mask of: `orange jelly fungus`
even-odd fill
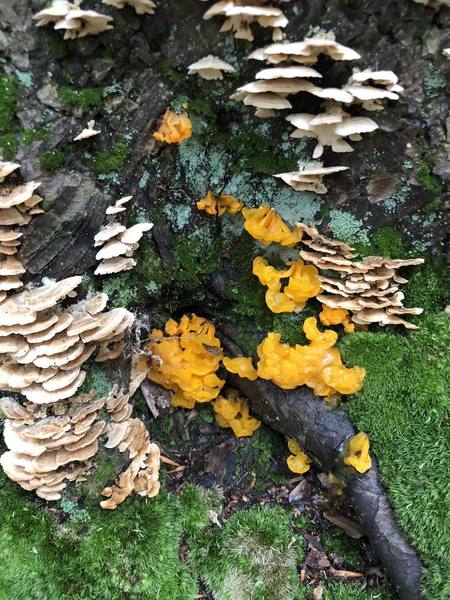
[[[268,264],[267,260],[261,257],[256,257],[253,262],[253,274],[257,276],[261,284],[268,287],[265,298],[267,305],[271,311],[275,313],[290,312],[298,312],[302,310],[306,301],[310,298],[314,297],[320,293],[321,287],[318,278],[318,271],[316,267],[311,265],[305,265],[302,260],[298,260],[286,269],[278,270]],[[282,291],[282,279],[289,279]]]
[[[287,461],[288,468],[293,472],[298,474],[302,474],[307,472],[310,468],[311,458],[306,455],[300,447],[298,443],[295,439],[289,439],[288,442],[288,446],[290,453],[292,454],[288,456]]]
[[[228,371],[235,374],[239,375],[240,377],[249,379],[251,381],[255,381],[258,375],[256,370],[253,365],[251,357],[241,357],[233,358],[223,357],[223,364]]]
[[[319,331],[317,327],[317,320],[313,317],[306,319],[303,325],[304,332],[310,343],[304,346],[298,344],[294,346],[282,343],[280,333],[270,332],[257,348],[257,352],[260,360],[257,365],[257,375],[263,379],[270,380],[283,389],[292,389],[305,384],[312,389],[317,396],[331,397],[337,392],[341,394],[351,394],[357,392],[362,386],[365,375],[365,369],[358,367],[347,368],[343,364],[339,350],[334,347],[338,337],[336,332],[331,330]]]
[[[245,219],[244,228],[250,235],[265,245],[275,242],[284,246],[293,247],[302,240],[302,232],[296,227],[291,230],[274,209],[265,204],[257,208],[253,209],[249,208],[243,208],[242,213]]]
[[[217,198],[210,189],[206,196],[197,202],[196,205],[198,209],[204,211],[208,214],[221,216],[227,211],[232,214],[237,214],[242,208],[244,204],[232,196],[222,193]]]
[[[249,415],[249,407],[245,400],[239,396],[236,390],[230,390],[226,397],[220,396],[213,403],[213,407],[215,414],[217,424],[221,427],[227,428],[228,427],[232,429],[235,436],[240,437],[251,436],[260,427],[261,423],[258,419],[254,418]]]
[[[327,326],[343,324],[345,333],[353,333],[355,330],[355,324],[351,322],[351,319],[348,310],[340,308],[332,308],[322,303],[322,310],[319,314],[319,317],[322,324]]]
[[[215,335],[215,327],[205,319],[192,314],[190,318],[185,314],[179,322],[169,318],[166,324],[164,333],[156,329],[152,331],[152,340],[148,347],[152,359],[148,377],[153,381],[172,391],[171,405],[186,408],[193,408],[196,402],[208,402],[217,397],[224,383],[216,374],[223,357],[219,339]]]
[[[360,473],[364,473],[370,469],[372,465],[371,458],[369,454],[370,443],[367,434],[362,432],[360,432],[352,437],[347,441],[344,460],[345,464],[352,466]]]
[[[187,113],[177,113],[167,109],[161,121],[157,130],[153,133],[153,137],[158,141],[169,144],[180,143],[192,136],[192,124]]]

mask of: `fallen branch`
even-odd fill
[[[305,386],[296,390],[283,390],[270,382],[259,379],[253,382],[236,376],[229,376],[233,386],[241,390],[250,401],[252,412],[263,420],[267,425],[286,436],[295,438],[319,467],[326,471],[334,470],[340,464],[340,450],[347,439],[356,432],[343,411],[338,409],[331,410]],[[373,467],[363,475],[356,475],[347,482],[346,496],[364,532],[402,600],[417,600],[421,599],[420,587],[422,564],[416,552],[406,540],[395,520],[387,495],[380,481],[376,460],[373,460]],[[220,335],[227,354],[234,357],[243,354],[228,333]]]

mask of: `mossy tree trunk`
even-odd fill
[[[263,123],[248,110],[227,98],[237,86],[252,80],[257,66],[245,58],[253,48],[269,42],[269,31],[257,30],[255,44],[234,40],[232,36],[218,33],[220,22],[200,19],[206,6],[197,0],[157,0],[157,15],[138,17],[131,8],[119,12],[94,0],[85,4],[114,16],[114,29],[100,36],[65,42],[52,28],[35,29],[30,16],[45,5],[45,0],[16,0],[0,4],[0,48],[6,56],[0,81],[0,145],[5,159],[19,159],[25,179],[40,179],[46,213],[35,218],[25,234],[21,255],[32,280],[86,273],[86,286],[108,291],[113,304],[131,306],[151,325],[161,326],[168,316],[196,310],[224,328],[234,325],[234,341],[248,354],[268,329],[279,330],[287,341],[300,342],[299,324],[315,310],[314,306],[300,315],[271,315],[264,305],[263,290],[251,278],[252,257],[265,251],[244,233],[238,217],[216,218],[197,212],[194,203],[210,189],[232,193],[253,206],[269,201],[289,222],[314,220],[325,231],[355,244],[363,252],[395,255],[403,251],[437,251],[442,245],[446,229],[444,184],[450,174],[445,152],[447,104],[445,75],[450,70],[440,50],[450,45],[445,29],[449,11],[436,12],[407,0],[293,0],[286,10],[290,20],[287,29],[289,39],[302,39],[313,26],[335,31],[338,41],[356,48],[364,58],[361,66],[395,70],[408,93],[397,103],[375,117],[381,128],[354,146],[356,151],[340,161],[351,169],[330,181],[330,192],[324,197],[293,193],[271,178],[272,173],[295,169],[296,159],[309,157],[314,143],[300,144],[288,141],[289,129],[282,118]],[[345,433],[353,430],[340,413],[327,411],[308,395],[308,411],[301,417],[295,395],[239,383],[265,421],[287,435],[298,435],[319,464],[332,468]],[[349,500],[366,527],[366,532],[404,599],[418,598],[420,563],[397,529],[374,470],[368,477],[354,478],[348,485]],[[140,245],[136,270],[100,282],[92,277],[95,253],[91,240],[103,222],[105,207],[118,197],[130,194],[135,197],[126,217],[130,223],[149,218],[155,223],[153,238]],[[186,103],[194,125],[194,136],[179,147],[156,145],[151,134],[168,104],[178,110]],[[212,52],[237,66],[237,74],[217,83],[186,77],[186,65]],[[325,61],[319,65],[329,85],[343,85],[352,69]],[[72,141],[90,119],[95,119],[101,135],[81,143]],[[320,106],[311,96],[296,99],[295,111],[313,112]],[[270,256],[283,261],[294,254],[275,250]],[[327,164],[337,164],[327,155]]]

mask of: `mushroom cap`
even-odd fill
[[[35,333],[31,333],[26,336],[28,342],[33,344],[45,342],[50,340],[56,336],[59,333],[67,329],[72,322],[74,317],[67,313],[63,313],[57,317],[55,314],[57,321],[53,323],[46,329],[44,329]]]
[[[15,275],[19,275],[25,272],[27,270],[23,266],[20,260],[13,256],[7,256],[0,264],[0,277],[7,277]]]
[[[258,72],[255,77],[256,80],[270,80],[275,79],[298,78],[322,78],[322,75],[316,70],[310,67],[302,66],[298,66],[276,67],[264,69]]]
[[[110,339],[118,328],[120,327],[124,320],[128,323],[130,318],[131,317],[134,322],[134,315],[124,308],[116,308],[99,316],[97,323],[97,327],[81,334],[81,338],[85,343],[93,341],[104,341]]]
[[[34,322],[37,316],[35,311],[23,304],[17,296],[11,296],[0,303],[0,326],[26,325]]]
[[[24,235],[23,234],[23,233],[17,230],[12,229],[8,227],[8,228],[4,227],[0,227],[0,242],[8,242],[17,240]]]
[[[117,222],[112,222],[112,223],[104,227],[95,235],[94,240],[94,246],[98,246],[111,239],[117,236],[126,230],[125,226]]]
[[[371,80],[377,84],[386,85],[394,85],[398,83],[398,77],[394,72],[386,70],[378,71],[372,71],[369,69],[361,71],[354,71],[351,77],[352,80],[356,82],[363,82]]]
[[[0,209],[5,209],[10,208],[17,205],[22,204],[28,200],[32,197],[34,192],[41,184],[38,182],[31,182],[21,185],[13,189],[9,194],[5,195],[0,195]]]
[[[20,167],[20,164],[12,162],[8,162],[0,161],[0,182],[2,182],[7,176]]]
[[[3,209],[0,209],[0,225],[5,226],[18,225],[23,226],[28,224],[31,220],[31,216],[25,213],[21,213],[15,206]]]
[[[153,223],[139,223],[125,230],[120,236],[120,241],[125,244],[134,244],[138,242],[141,238],[144,232],[149,231],[153,228]]]
[[[244,104],[252,106],[259,108],[270,109],[281,109],[292,108],[291,103],[287,99],[282,97],[277,94],[268,92],[270,93],[247,94],[244,99]]]
[[[190,74],[195,73],[199,73],[203,70],[216,70],[223,71],[233,73],[231,72],[235,72],[235,68],[228,63],[213,55],[208,55],[204,57],[188,66],[188,70]]]
[[[109,298],[107,294],[103,292],[100,292],[91,297],[85,300],[85,310],[91,315],[95,315],[98,313],[103,311],[106,307]]]
[[[80,371],[75,379],[68,385],[55,391],[47,391],[39,384],[33,384],[25,388],[23,391],[24,396],[30,401],[36,404],[45,404],[57,402],[57,401],[69,398],[75,394],[77,390],[83,383],[86,376],[86,372]]]
[[[103,260],[97,267],[94,273],[96,275],[105,275],[113,273],[117,273],[126,270],[130,270],[137,264],[132,258],[128,258],[120,256],[115,258],[107,259]]]
[[[95,122],[96,121],[92,120],[87,123],[87,128],[83,129],[74,139],[74,141],[78,141],[92,137],[97,135],[101,133],[101,131],[99,130],[95,130]]]
[[[82,280],[82,276],[74,276],[58,281],[48,283],[40,287],[28,292],[23,296],[23,300],[26,306],[31,308],[36,311],[41,311],[49,308],[55,305],[60,300],[64,298],[78,286]]]

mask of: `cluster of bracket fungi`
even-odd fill
[[[0,407],[5,417],[4,438],[8,450],[0,458],[0,462],[6,474],[26,490],[35,490],[38,496],[47,500],[57,500],[69,481],[77,480],[92,467],[101,436],[106,436],[106,446],[128,454],[130,464],[113,485],[106,488],[102,493],[109,498],[100,504],[105,508],[114,508],[134,490],[143,495],[152,496],[158,492],[159,451],[156,445],[150,443],[148,431],[141,420],[132,418],[132,408],[124,391],[113,389],[109,397],[94,399],[95,392],[78,393],[86,378],[85,364],[95,352],[98,363],[123,355],[125,345],[124,336],[135,321],[135,316],[123,307],[106,310],[108,295],[100,293],[76,301],[77,289],[83,281],[80,275],[57,281],[45,280],[41,286],[23,285],[19,277],[26,270],[14,255],[22,233],[19,228],[30,221],[41,198],[33,194],[40,183],[34,182],[11,186],[3,182],[0,189],[1,251],[5,258],[0,265],[2,291],[0,305],[0,390],[14,395],[0,397]],[[2,180],[20,167],[14,163],[0,163],[0,173]]]

